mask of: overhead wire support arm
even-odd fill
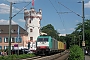
[[[52,0],[49,0],[52,5],[54,8],[60,19],[61,19],[60,14],[59,14],[57,9],[55,7],[51,1]],[[62,23],[65,30],[64,22],[61,20]]]
[[[30,1],[27,5],[18,12],[13,16],[12,15],[12,19],[14,17],[21,12],[24,8],[28,6],[31,2]]]
[[[69,13],[73,13],[71,12],[56,12],[60,14]]]
[[[73,13],[80,17],[82,17],[82,16],[75,12],[71,10],[67,7],[61,3],[59,2],[57,2],[69,10]]]

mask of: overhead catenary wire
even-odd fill
[[[66,14],[64,13],[68,14],[66,13],[73,13],[71,12],[57,12],[60,17],[61,21],[63,25],[63,27],[65,31],[64,33],[68,32],[67,31],[67,27],[61,14]],[[58,3],[58,0],[55,0],[56,4]],[[60,7],[60,4],[58,4],[57,7]],[[61,11],[61,8],[59,8],[59,11]]]
[[[26,7],[32,2],[30,2],[25,6],[24,7],[24,8],[23,8],[19,11],[13,16],[12,17],[12,18],[16,16],[18,14]]]
[[[22,10],[20,8],[14,5],[14,7],[20,10]],[[25,14],[22,12],[20,13],[18,14]]]
[[[13,1],[15,2],[10,1],[13,3],[13,4],[17,4],[24,3],[29,3],[29,1],[27,2],[23,1],[25,2],[19,2],[21,1],[17,2]],[[6,1],[10,3],[11,2],[7,0],[4,1]]]
[[[66,8],[73,13],[80,17],[82,17],[82,16],[75,12],[70,9],[63,4],[59,2],[58,3],[60,4],[64,7]]]
[[[30,3],[28,2],[20,2],[18,3],[13,3],[13,6],[19,9],[21,8],[18,7],[14,5],[18,4],[25,3]]]
[[[30,3],[28,2],[19,2],[17,3],[13,3],[15,4],[19,4],[26,3]]]
[[[73,13],[71,12],[58,12],[57,13],[62,14],[69,13]],[[56,3],[59,1],[55,0]],[[59,6],[58,5],[58,7],[59,7]]]
[[[68,13],[73,13],[71,12],[56,12],[61,14]]]
[[[15,6],[15,4],[27,3],[30,3],[26,5],[28,6],[31,2],[12,2],[13,6],[18,9],[21,10],[18,14],[23,14],[25,13],[20,13],[25,7],[22,9],[18,8],[20,7]],[[5,0],[9,3],[11,3],[7,0]],[[12,17],[13,18],[16,14]]]
[[[52,0],[49,0],[52,5],[56,11],[57,13],[58,11],[57,10],[51,1]],[[62,23],[65,30],[65,26],[63,21],[61,20]],[[60,19],[61,19],[59,12],[58,14]]]

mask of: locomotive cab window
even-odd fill
[[[43,40],[48,42],[48,38],[43,38],[45,39]]]
[[[39,42],[43,41],[47,42],[48,40],[48,38],[38,38],[37,41]]]

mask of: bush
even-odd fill
[[[70,47],[70,53],[69,60],[84,60],[84,54],[82,49],[77,45],[74,45]]]
[[[34,54],[26,54],[18,55],[14,54],[14,55],[5,56],[1,56],[0,59],[1,60],[18,60],[26,58],[34,57],[36,55]]]

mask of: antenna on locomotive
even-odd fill
[[[34,0],[32,0],[32,5],[34,8]]]

